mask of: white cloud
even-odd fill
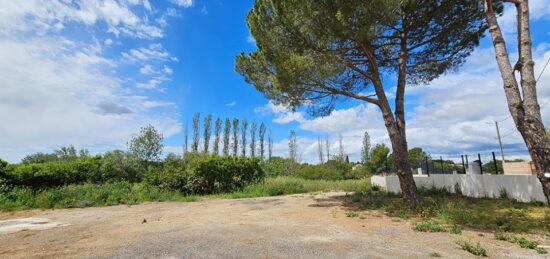
[[[142,25],[147,25],[146,20],[132,12],[128,6],[140,4],[147,10],[147,1],[130,0],[124,1],[51,1],[0,1],[0,116],[2,120],[0,127],[0,157],[15,163],[26,154],[39,151],[44,152],[65,145],[74,145],[79,148],[87,148],[94,152],[99,152],[115,148],[124,148],[126,142],[132,134],[138,132],[140,126],[152,124],[168,137],[179,132],[181,128],[176,115],[154,114],[149,109],[161,107],[174,108],[173,104],[135,95],[132,90],[125,87],[126,80],[117,76],[117,70],[124,64],[105,55],[92,30],[88,30],[91,40],[74,39],[63,35],[62,29],[77,24],[82,24],[107,31],[117,30],[121,33],[140,37]],[[153,47],[153,52],[144,52],[134,58],[154,56],[162,51]],[[109,41],[105,40],[103,45],[110,45]],[[105,28],[99,25],[100,22],[106,24]]]
[[[181,7],[185,7],[185,8],[193,6],[194,2],[193,0],[171,0],[169,1]]]
[[[104,40],[104,45],[106,46],[110,46],[114,43],[112,39],[108,38],[109,39]]]
[[[44,35],[50,32],[56,32],[61,30],[71,23],[78,23],[87,26],[93,26],[101,23],[105,25],[108,32],[112,33],[118,36],[122,34],[134,37],[143,38],[155,38],[162,37],[163,33],[161,29],[153,25],[149,24],[147,20],[140,17],[131,10],[131,6],[137,5],[142,6],[147,10],[152,11],[148,1],[117,1],[113,0],[99,1],[94,1],[74,0],[70,1],[52,0],[45,1],[33,0],[26,1],[0,1],[0,33],[27,32],[33,31],[41,35]]]
[[[143,47],[135,49],[132,49],[127,52],[121,52],[122,60],[128,62],[142,62],[154,60],[159,61],[166,61],[170,60],[173,61],[177,61],[177,58],[170,55],[170,53],[165,50],[160,43],[154,43],[156,44],[151,44],[147,47]]]
[[[227,107],[232,107],[236,105],[236,103],[237,102],[233,101],[226,104]]]
[[[155,73],[155,72],[151,65],[147,64],[145,65],[144,66],[140,68],[140,73],[145,75],[149,75]]]

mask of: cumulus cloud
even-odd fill
[[[143,28],[148,25],[147,20],[133,12],[129,7],[139,5],[148,13],[147,0],[109,1],[1,1],[0,6],[0,80],[0,116],[2,120],[0,127],[0,157],[15,163],[26,154],[39,151],[45,152],[67,144],[100,152],[115,148],[122,148],[133,133],[138,132],[140,126],[152,124],[168,137],[182,130],[177,115],[153,114],[149,109],[161,107],[174,108],[172,104],[137,95],[126,85],[126,80],[118,76],[117,72],[124,64],[104,53],[93,30],[87,30],[89,40],[72,37],[63,33],[63,29],[74,26],[92,26],[100,31],[111,32],[117,30],[122,34],[137,38],[150,38],[162,35],[148,33]],[[107,46],[113,43],[107,40],[102,43]],[[161,51],[153,46],[153,50]]]

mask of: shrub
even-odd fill
[[[428,221],[422,221],[417,223],[413,225],[413,230],[421,232],[446,232],[446,231],[445,227],[438,222],[436,221],[426,220]]]
[[[291,169],[290,163],[287,159],[279,157],[273,157],[263,162],[262,161],[261,166],[266,173],[268,177],[284,176],[291,175],[293,172],[292,167]]]
[[[78,160],[70,162],[50,162],[35,164],[10,165],[4,170],[6,171],[4,176],[8,183],[17,186],[22,186],[36,189],[59,186],[70,184],[86,182],[90,177],[99,173],[101,157],[94,157],[88,159]]]
[[[467,251],[472,254],[478,256],[483,256],[483,257],[487,256],[487,252],[485,248],[483,247],[478,243],[474,245],[470,241],[462,240],[460,241],[456,241],[456,245],[457,243],[463,250]]]
[[[462,233],[462,229],[458,226],[454,225],[450,227],[449,232],[452,234],[457,234],[457,235]]]
[[[146,169],[135,155],[119,150],[109,152],[105,153],[101,161],[101,165],[98,174],[91,177],[91,182],[98,183],[114,181],[121,181],[123,180],[131,182],[140,182]]]
[[[344,214],[348,217],[353,217],[351,218],[355,217],[359,217],[359,213],[356,211],[348,211]]]
[[[535,250],[539,253],[541,254],[546,253],[546,252],[547,251],[542,248],[538,247],[538,243],[535,241],[524,238],[526,237],[517,236],[513,234],[501,232],[496,232],[495,235],[495,239],[503,241],[508,241],[508,242],[517,244],[521,247],[527,249],[531,249]]]

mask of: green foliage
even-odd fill
[[[423,160],[428,155],[421,149],[423,148],[416,147],[411,149],[408,152],[408,158],[412,168],[420,168]]]
[[[384,172],[385,172],[387,166],[388,156],[388,155],[390,151],[388,147],[384,144],[378,144],[372,149],[371,153],[371,157],[369,163],[368,162],[366,166],[367,166],[368,170],[371,174],[380,174]]]
[[[323,191],[346,191],[351,192],[368,190],[370,182],[363,180],[329,181],[314,180],[307,180],[288,177],[278,177],[276,178],[269,178],[264,182],[247,186],[243,190],[227,193],[202,196],[190,195],[159,186],[141,183],[116,182],[100,184],[83,184],[62,186],[35,191],[31,189],[18,187],[4,191],[0,191],[0,211],[11,211],[24,209],[47,208],[67,208],[114,205],[121,204],[135,204],[148,201],[184,201],[189,202],[212,198],[237,198],[270,196]]]
[[[549,141],[550,141],[550,128],[547,128],[546,130],[546,134]]]
[[[249,54],[241,53],[236,59],[236,69],[246,80],[273,101],[294,107],[307,102],[309,108],[323,114],[330,112],[338,98],[353,98],[364,100],[369,98],[362,95],[371,84],[379,82],[381,74],[396,74],[401,50],[408,52],[406,81],[413,83],[427,83],[440,75],[461,65],[474,48],[486,29],[481,3],[476,1],[411,1],[389,0],[360,1],[328,0],[281,1],[257,0],[247,16],[247,23],[252,34],[256,40],[257,50]],[[403,32],[408,37],[402,50],[399,36]]]
[[[350,218],[359,217],[359,213],[356,211],[348,211],[345,213],[346,217],[352,217]]]
[[[294,173],[293,176],[313,180],[335,180],[356,179],[360,179],[366,177],[365,171],[361,170],[352,170],[352,164],[337,159],[335,160],[331,160],[324,164],[313,165],[305,164],[301,165]]]
[[[432,252],[428,255],[431,257],[441,257],[441,254],[440,254],[436,252]]]
[[[99,157],[94,157],[88,159],[69,162],[51,162],[31,164],[10,165],[6,168],[4,178],[12,185],[29,187],[35,189],[59,186],[85,182],[89,180],[94,176],[100,174],[101,158]]]
[[[546,250],[542,248],[538,247],[538,243],[535,241],[527,239],[524,237],[518,236],[510,233],[500,232],[496,232],[494,235],[496,240],[506,241],[517,244],[521,247],[527,249],[531,249],[535,250],[539,253],[543,254],[546,253]]]
[[[82,149],[77,152],[73,145],[66,147],[62,147],[56,150],[52,153],[37,153],[28,155],[21,160],[21,164],[25,164],[42,163],[59,161],[66,162],[74,161],[78,159],[85,159],[90,157],[88,150]]]
[[[356,207],[366,210],[377,210],[391,217],[408,218],[415,216],[430,220],[436,220],[447,226],[456,226],[462,228],[469,228],[487,231],[505,231],[517,233],[550,233],[550,209],[539,203],[524,203],[506,199],[472,198],[449,194],[446,190],[420,188],[419,192],[423,197],[422,204],[414,211],[409,208],[408,204],[397,195],[372,191],[353,194],[350,199]]]
[[[149,125],[140,129],[140,134],[132,138],[128,145],[129,152],[136,156],[140,161],[149,162],[155,162],[160,160],[160,156],[162,152],[163,147],[163,135],[156,130],[152,125]]]
[[[454,225],[449,228],[449,232],[452,234],[454,234],[458,235],[462,233],[462,229],[458,226]]]
[[[480,245],[479,243],[473,244],[469,241],[465,240],[459,240],[455,242],[464,250],[467,251],[472,254],[477,256],[481,256],[485,257],[487,256],[487,252],[485,248]]]
[[[92,175],[90,181],[94,183],[100,183],[112,181],[122,181],[137,182],[141,181],[142,177],[146,170],[138,158],[134,154],[118,150],[114,150],[104,154],[101,160],[101,164],[99,174]],[[172,156],[168,155],[167,160]]]
[[[418,222],[417,223],[413,225],[413,230],[421,232],[446,232],[446,228],[440,223],[436,221],[428,220],[424,221]]]
[[[281,157],[275,156],[269,159],[262,162],[261,165],[263,169],[269,177],[282,176],[287,176],[292,174],[293,172],[291,169],[289,160]]]
[[[5,171],[4,170],[9,164],[8,162],[1,159],[0,160],[0,175],[3,175],[1,174]]]
[[[265,175],[257,159],[242,157],[221,157],[214,155],[200,155],[191,153],[183,159],[176,159],[166,160],[161,170],[155,170],[151,168],[146,174],[146,180],[149,184],[172,190],[175,190],[185,194],[202,194],[223,193],[241,190],[246,186],[260,182],[264,179]]]

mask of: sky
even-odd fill
[[[95,1],[73,0],[0,1],[0,158],[14,163],[30,153],[50,152],[62,146],[72,145],[98,153],[114,149],[125,149],[128,141],[144,126],[151,124],[164,134],[165,153],[182,153],[184,126],[190,124],[193,113],[210,114],[215,118],[244,118],[268,125],[274,134],[274,155],[287,156],[289,131],[295,130],[298,136],[298,155],[303,162],[317,162],[317,137],[329,137],[334,154],[341,135],[345,149],[351,160],[359,160],[364,131],[368,131],[374,143],[390,143],[379,111],[374,106],[351,100],[343,100],[330,115],[325,117],[312,117],[302,110],[292,112],[267,100],[234,71],[235,56],[242,52],[253,52],[257,45],[247,29],[245,18],[254,0],[225,1],[217,0],[111,0]],[[509,115],[490,39],[486,36],[461,68],[443,75],[427,85],[408,86],[406,96],[407,132],[409,147],[420,147],[434,156],[455,159],[462,154],[474,155],[480,152],[485,156],[498,149],[494,121],[499,121],[506,158],[527,157],[526,148]],[[536,77],[540,74],[538,89],[544,123],[550,126],[550,68],[539,74],[550,55],[550,6],[543,0],[530,0],[530,7]],[[509,6],[500,20],[511,54],[515,58],[515,10]],[[394,92],[393,81],[386,82],[388,93]]]

